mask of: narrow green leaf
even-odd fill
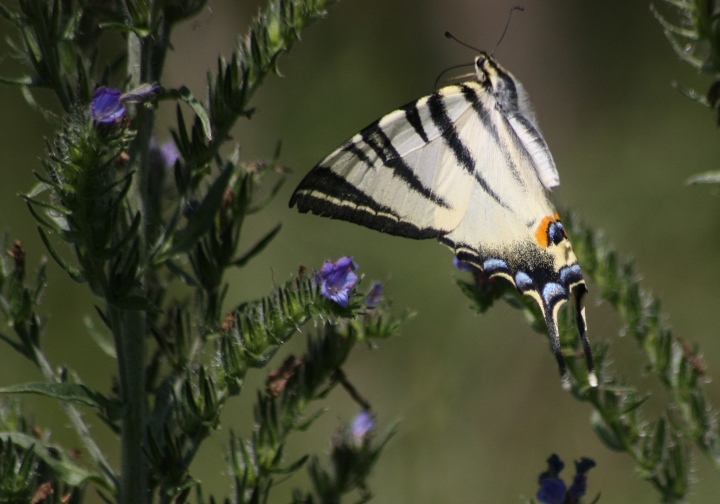
[[[85,328],[101,350],[107,355],[113,358],[117,358],[115,346],[111,338],[106,333],[95,327],[91,317],[87,316],[84,319]]]
[[[69,19],[66,23],[63,31],[61,35],[61,40],[72,41],[75,39],[76,33],[79,27],[80,21],[82,17],[85,12],[84,9],[76,9],[75,13],[72,13]]]
[[[283,178],[276,183],[273,187],[268,195],[259,203],[254,205],[247,210],[248,215],[256,213],[260,211],[266,207],[274,198],[278,193],[283,185],[284,185],[285,179]]]
[[[39,207],[48,209],[63,215],[68,215],[72,213],[70,210],[62,206],[58,205],[34,198],[28,195],[22,195],[20,196],[28,202]]]
[[[250,250],[234,261],[231,264],[238,267],[242,267],[250,261],[254,257],[264,250],[281,229],[281,224],[278,225],[254,245]]]
[[[34,81],[32,77],[29,76],[17,77],[16,78],[0,76],[0,83],[5,84],[17,86],[30,86],[34,85]]]
[[[200,287],[200,283],[190,274],[177,265],[171,260],[167,260],[165,263],[166,266],[171,272],[179,277],[183,283],[192,287]]]
[[[30,90],[30,85],[21,85],[21,92],[23,96],[30,108],[41,114],[49,123],[57,128],[60,128],[62,124],[61,118],[51,111],[38,103]]]
[[[286,467],[280,467],[271,471],[269,471],[273,474],[292,474],[303,466],[307,462],[311,455],[305,455],[288,466]]]
[[[591,418],[591,424],[596,433],[605,444],[609,448],[616,451],[625,451],[625,447],[621,440],[616,435],[607,425],[597,411],[593,411]]]
[[[54,473],[59,480],[71,486],[80,486],[87,482],[94,482],[106,490],[114,492],[114,486],[110,481],[100,474],[91,472],[77,464],[64,450],[56,446],[41,441],[34,437],[18,432],[0,432],[0,439],[11,442],[27,450],[32,450],[38,458],[42,459],[47,464],[51,467]]]
[[[163,311],[160,308],[147,298],[139,295],[131,295],[118,299],[110,300],[111,304],[123,310],[134,311],[143,311],[151,313],[159,313]]]
[[[57,253],[42,229],[42,227],[38,226],[38,232],[49,253],[62,269],[66,271],[72,279],[79,283],[83,283],[88,280],[84,273],[78,269],[70,265]]]
[[[0,4],[0,15],[16,26],[17,28],[22,29],[25,24],[22,17],[15,13],[10,10],[2,4]]]
[[[13,385],[4,387],[0,387],[0,393],[7,394],[35,394],[53,398],[68,402],[94,407],[102,410],[116,408],[121,405],[118,401],[111,399],[96,391],[82,384],[53,382],[29,382],[25,383]]]
[[[120,22],[104,22],[97,24],[99,28],[107,30],[113,30],[122,33],[135,33],[140,39],[145,38],[150,34],[150,30],[145,27],[140,27]]]
[[[142,221],[140,212],[137,212],[128,231],[122,239],[118,243],[113,246],[96,253],[99,259],[109,260],[117,256],[124,249],[129,241],[137,236],[137,232]]]
[[[27,205],[34,218],[41,224],[52,231],[65,241],[69,243],[76,243],[80,240],[78,233],[64,229],[60,225],[56,220],[52,219],[48,220],[43,217],[35,210],[33,205],[29,201]]]
[[[207,111],[201,102],[195,98],[190,89],[185,86],[183,86],[178,89],[167,89],[160,99],[179,99],[189,105],[201,121],[206,139],[209,141],[213,141],[213,135],[212,126]]]
[[[221,204],[231,176],[232,176],[234,167],[229,163],[213,183],[198,209],[193,215],[186,227],[176,233],[174,242],[171,248],[165,255],[167,257],[174,257],[181,254],[187,253],[196,243],[199,238],[209,228],[219,209]]]
[[[20,353],[25,356],[29,358],[31,357],[30,352],[28,352],[24,346],[1,333],[0,334],[0,340],[4,341],[13,348]]]

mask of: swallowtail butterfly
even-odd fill
[[[539,130],[522,85],[489,54],[481,52],[475,59],[474,79],[444,87],[429,95],[391,112],[363,129],[318,163],[299,184],[289,202],[300,211],[352,222],[382,232],[414,239],[435,238],[453,250],[459,260],[472,264],[491,277],[500,276],[512,282],[521,293],[533,297],[542,309],[565,389],[570,383],[559,340],[557,319],[560,306],[572,297],[575,305],[577,323],[588,366],[590,386],[597,386],[586,329],[585,311],[581,300],[587,291],[581,270],[559,216],[549,198],[549,190],[559,184],[559,176],[550,151]]]

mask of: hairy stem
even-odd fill
[[[116,343],[123,401],[128,410],[122,422],[121,451],[122,479],[119,502],[123,504],[145,504],[147,500],[147,482],[146,466],[143,453],[143,445],[146,413],[145,408],[145,324],[143,311],[125,311],[110,306],[109,311]]]

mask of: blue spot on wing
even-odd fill
[[[553,306],[558,299],[559,298],[567,299],[568,293],[566,288],[559,284],[554,282],[551,282],[546,284],[543,288],[542,293],[542,298],[548,306]]]
[[[533,285],[533,281],[531,277],[526,273],[522,271],[518,271],[515,276],[515,282],[518,288],[521,292],[526,291],[532,289]]]
[[[483,268],[486,273],[490,274],[502,271],[506,271],[509,269],[507,263],[503,260],[495,258],[489,258],[483,262]]]
[[[560,269],[559,275],[561,282],[566,286],[583,280],[581,268],[580,268],[579,264],[575,263],[564,267]]]

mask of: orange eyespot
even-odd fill
[[[542,248],[546,248],[549,244],[548,230],[549,226],[553,223],[554,219],[550,216],[545,216],[542,220],[536,229],[535,234],[535,238],[538,243]]]
[[[546,248],[550,245],[553,244],[557,245],[568,238],[565,230],[559,218],[559,216],[556,212],[555,217],[549,216],[544,217],[536,229],[535,234],[536,241],[542,248]]]

